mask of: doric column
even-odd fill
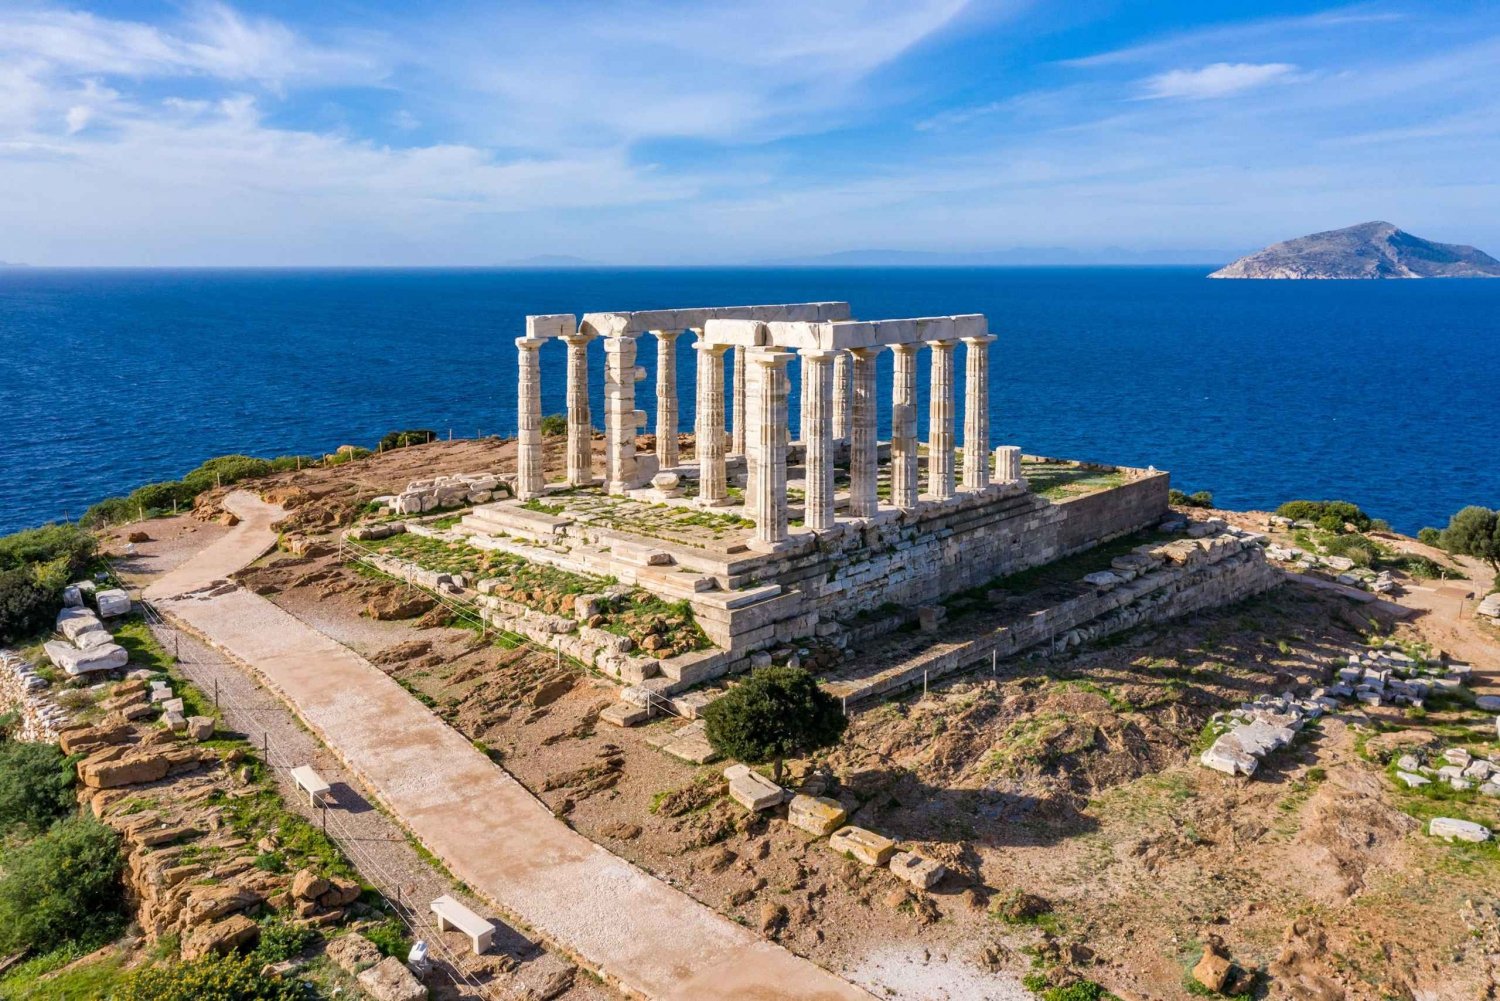
[[[753,482],[751,502],[755,524],[753,543],[757,548],[771,548],[787,539],[788,525],[786,490],[787,452],[785,430],[788,420],[788,381],[786,367],[794,353],[773,348],[760,348],[751,353],[748,360],[756,369],[757,378],[752,379],[754,418],[751,423],[758,472]]]
[[[953,424],[954,397],[953,386],[953,353],[956,341],[932,341],[928,457],[928,494],[934,500],[945,500],[954,496],[954,447]]]
[[[988,487],[990,480],[988,369],[988,352],[990,343],[996,339],[990,335],[962,338],[966,348],[966,369],[963,476],[963,485],[966,490],[981,491]]]
[[[610,335],[604,341],[606,360],[605,397],[606,467],[606,487],[609,493],[618,494],[634,487],[637,472],[635,437],[646,416],[635,408],[635,383],[644,378],[645,372],[636,366],[636,341],[631,335]]]
[[[833,370],[837,352],[826,350],[802,350],[801,355],[804,422],[801,435],[805,450],[805,486],[804,527],[816,531],[828,530],[835,525],[832,403],[833,389]]]
[[[730,450],[732,454],[745,454],[747,446],[746,409],[746,354],[748,347],[736,346],[733,351],[731,434]]]
[[[876,361],[881,349],[877,347],[850,350],[853,371],[852,416],[850,430],[851,479],[849,512],[852,517],[871,517],[878,509],[877,481],[878,467],[878,446],[876,430]]]
[[[545,340],[522,337],[517,339],[519,376],[518,385],[518,441],[516,489],[518,498],[526,500],[539,496],[543,492],[544,482],[541,425],[539,349]]]
[[[592,434],[588,377],[588,345],[596,335],[589,333],[572,335],[562,338],[567,345],[568,359],[566,396],[568,412],[567,483],[575,487],[594,483],[592,468]]]
[[[726,346],[708,344],[700,340],[695,346],[699,353],[697,365],[696,449],[700,472],[698,503],[704,506],[721,506],[728,503],[725,461],[725,443],[724,356]]]
[[[919,491],[917,430],[916,363],[917,352],[923,347],[920,343],[893,344],[894,370],[892,405],[891,477],[891,500],[893,505],[903,510],[909,510],[917,506]]]
[[[676,340],[682,331],[654,331],[657,341],[657,371],[656,386],[657,400],[656,423],[656,452],[659,468],[664,469],[678,465],[679,459],[678,424],[678,402],[676,376]]]
[[[852,361],[848,352],[840,350],[836,356],[833,368],[833,434],[835,439],[847,442],[850,437],[852,389]]]

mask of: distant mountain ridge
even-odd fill
[[[851,267],[923,267],[1054,266],[1167,265],[1199,265],[1229,258],[1233,254],[1220,250],[1173,249],[1134,251],[1112,246],[1091,252],[1059,247],[1015,247],[988,251],[928,251],[885,249],[858,249],[780,259],[761,262],[773,266]]]
[[[1436,243],[1412,235],[1385,221],[1373,221],[1337,230],[1321,232],[1272,245],[1240,259],[1210,274],[1209,278],[1308,279],[1347,279],[1500,277],[1500,261],[1471,246]]]

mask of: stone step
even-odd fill
[[[719,582],[713,576],[706,576],[675,566],[642,566],[635,571],[636,584],[666,599],[694,599],[707,592],[717,591]]]

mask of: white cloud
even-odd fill
[[[1293,78],[1297,67],[1286,63],[1224,63],[1220,62],[1197,69],[1176,69],[1152,76],[1143,81],[1144,96],[1157,99],[1170,98],[1204,99],[1222,97],[1261,87],[1274,82],[1285,82]]]

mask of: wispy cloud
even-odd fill
[[[1222,97],[1292,79],[1298,67],[1287,63],[1225,63],[1221,62],[1195,69],[1175,69],[1149,77],[1143,83],[1144,96],[1153,99],[1173,98],[1204,99]]]

